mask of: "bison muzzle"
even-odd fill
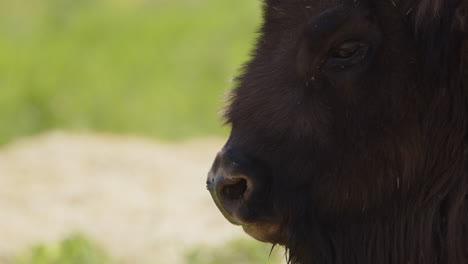
[[[288,262],[299,264],[468,264],[468,75],[467,0],[263,0],[263,22],[251,59],[245,66],[229,96],[224,116],[232,129],[228,141],[216,158],[207,179],[208,188],[218,208],[231,223],[242,226],[247,233],[258,240],[285,246],[288,251]]]

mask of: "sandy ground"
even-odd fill
[[[231,226],[217,210],[205,187],[205,177],[214,156],[223,143],[222,139],[204,139],[175,144],[164,143],[146,139],[108,135],[74,134],[54,132],[40,136],[20,140],[0,149],[0,256],[9,256],[25,249],[30,245],[39,242],[56,241],[75,231],[82,232],[98,243],[112,256],[127,263],[172,263],[181,263],[184,251],[197,243],[216,244],[232,238],[246,236],[239,227]]]

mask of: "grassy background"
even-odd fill
[[[222,95],[230,86],[229,80],[247,57],[259,19],[259,1],[248,0],[42,0],[0,1],[0,118],[3,124],[0,128],[0,144],[19,136],[29,135],[51,129],[84,130],[137,134],[167,139],[178,139],[186,137],[223,134],[227,128],[222,128],[218,112],[222,106]]]
[[[106,255],[104,251],[84,236],[80,234],[71,234],[70,236],[65,238],[61,241],[56,243],[44,245],[38,245],[34,246],[28,251],[14,258],[11,262],[11,264],[108,264],[115,263]]]
[[[127,133],[173,140],[199,136],[220,135],[226,133],[218,114],[223,104],[223,94],[231,85],[229,81],[248,57],[248,51],[255,37],[254,33],[259,23],[259,1],[251,0],[20,0],[0,1],[0,119],[0,145],[16,138],[54,129]],[[13,264],[115,263],[98,247],[81,235],[75,235],[55,244],[38,245],[12,259]],[[270,246],[246,241],[233,241],[218,248],[197,247],[187,252],[186,261],[191,264],[230,263],[236,264],[265,263]],[[278,263],[277,257],[273,255],[268,263]]]
[[[13,258],[9,264],[120,264],[118,260],[112,259],[96,244],[81,234],[73,234],[56,243],[48,244],[43,244],[34,246],[27,251]],[[253,240],[235,239],[215,248],[202,245],[187,250],[184,264],[277,264],[281,263],[282,256],[279,252],[272,249],[270,245],[259,243]]]

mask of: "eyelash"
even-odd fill
[[[368,54],[371,46],[367,43],[356,41],[345,41],[340,44],[338,48],[331,49],[325,61],[326,65],[333,68],[337,70],[343,70],[350,67],[355,66],[359,64],[366,58]],[[345,49],[347,44],[356,45],[351,47],[350,48],[351,52],[348,52],[349,54],[342,55],[338,54],[340,51],[340,49]]]

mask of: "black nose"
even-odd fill
[[[233,202],[243,199],[249,185],[251,185],[248,178],[243,175],[231,175],[227,176],[218,176],[214,182],[213,188],[216,192],[218,197],[222,200],[228,202]]]
[[[252,196],[261,192],[264,188],[264,183],[262,180],[261,173],[252,166],[252,161],[247,158],[243,155],[237,152],[230,150],[223,150],[217,154],[216,158],[208,175],[207,183],[207,187],[211,194],[214,201],[219,209],[223,214],[231,223],[240,225],[253,216],[249,209],[253,201]]]

